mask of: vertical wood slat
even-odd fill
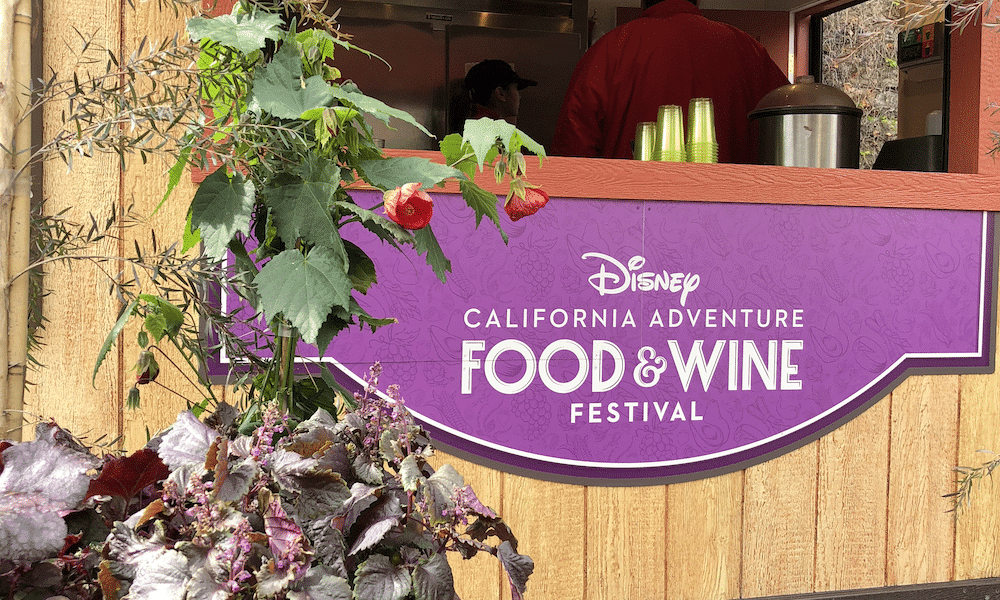
[[[888,449],[890,402],[884,399],[860,415],[819,440],[819,459],[817,533],[816,591],[877,587],[885,585],[886,530],[887,508],[886,492],[888,468]]]
[[[586,568],[592,522],[587,516],[586,487],[534,480],[516,475],[504,474],[503,504],[500,508],[502,516],[519,538],[519,552],[527,554],[536,562],[534,572],[528,583],[528,597],[532,600],[566,598],[591,598],[589,590],[589,574]],[[502,598],[508,599],[512,596],[506,583],[502,589]]]
[[[481,553],[471,559],[465,560],[455,553],[450,553],[449,560],[455,581],[455,591],[461,599],[500,599],[500,587],[506,584],[505,577],[501,585],[502,569],[497,558]],[[430,463],[436,470],[445,464],[450,464],[463,476],[466,484],[471,485],[480,501],[487,506],[499,512],[503,499],[503,478],[500,472],[477,465],[437,450]]]
[[[189,177],[183,177],[167,201],[157,210],[166,190],[168,178],[166,172],[174,163],[171,156],[152,156],[145,165],[138,155],[129,156],[124,176],[123,201],[125,207],[133,203],[136,216],[148,220],[126,231],[124,236],[126,256],[133,256],[136,242],[146,255],[152,252],[151,232],[155,232],[159,250],[182,238],[186,215],[196,188]],[[161,368],[160,375],[155,383],[141,386],[141,407],[139,411],[125,410],[124,419],[125,445],[129,448],[141,447],[146,441],[148,433],[155,433],[173,423],[180,411],[203,400],[207,393],[197,383],[197,374],[191,371],[170,342],[165,338],[157,346],[168,358],[154,351]],[[175,16],[171,10],[159,10],[155,2],[135,3],[135,10],[126,8],[123,21],[123,54],[127,56],[134,52],[146,37],[144,54],[184,29],[186,15],[182,12]],[[137,361],[140,350],[135,338],[140,326],[138,321],[124,330],[121,340],[124,368],[129,369]],[[133,385],[135,373],[128,370],[124,384],[126,392]],[[224,397],[224,386],[215,386],[214,392],[218,398]],[[143,289],[144,293],[155,293],[151,286]],[[148,278],[143,277],[143,285],[149,285]]]
[[[586,555],[587,597],[596,600],[615,600],[625,598],[664,598],[666,580],[661,574],[667,562],[667,540],[662,534],[667,514],[667,495],[665,486],[631,488],[613,487],[587,487],[587,543],[588,551]]]
[[[954,518],[947,510],[949,505],[943,496],[954,490],[953,462],[955,457],[947,451],[954,446],[958,433],[959,375],[911,377],[894,390],[892,397],[890,464],[888,476],[888,524],[886,584],[891,586],[946,581],[952,578],[954,558]]]
[[[975,488],[970,504],[959,516],[956,523],[954,580],[994,576],[1000,572],[1000,504],[995,496],[999,491],[990,478],[981,481]],[[975,467],[988,460],[993,456],[979,452],[985,450],[1000,452],[1000,375],[995,372],[989,375],[962,375],[961,382],[957,445],[957,466]]]
[[[35,384],[29,388],[25,401],[25,411],[37,417],[52,418],[78,435],[92,439],[103,436],[107,439],[121,435],[121,367],[115,350],[111,351],[92,386],[91,375],[101,343],[117,317],[119,302],[108,294],[105,272],[114,272],[114,264],[100,267],[79,261],[74,264],[58,263],[47,269],[45,285],[55,292],[45,299],[46,316],[50,320],[43,335],[44,347],[36,354],[45,368],[29,373],[28,379]],[[91,159],[76,156],[71,173],[57,160],[48,163],[42,185],[48,215],[69,207],[68,218],[81,223],[88,222],[88,211],[103,217],[119,203],[120,173],[117,158],[101,155]],[[44,48],[42,54],[45,72],[72,73],[76,62],[71,49],[79,47],[80,37],[76,32],[93,33],[98,44],[117,51],[120,33],[119,2],[110,0],[89,3],[45,1],[41,16]],[[43,139],[50,139],[61,125],[60,112],[64,107],[51,105],[43,110]],[[110,239],[96,247],[95,252],[114,256],[120,253],[119,242]],[[33,436],[29,426],[26,438]]]
[[[742,552],[742,597],[804,593],[813,591],[816,554],[816,521],[818,450],[819,442],[814,442],[792,452],[745,470],[744,505],[744,526]]]
[[[666,532],[667,546],[666,575],[666,597],[681,600],[719,600],[738,597],[740,593],[741,552],[743,523],[742,512],[744,480],[743,471],[712,478],[672,485],[667,488],[668,508]],[[605,550],[595,548],[596,553]]]

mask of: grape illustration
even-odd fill
[[[783,242],[786,251],[796,250],[803,243],[805,236],[797,215],[790,211],[779,211],[774,217],[772,221],[776,231],[775,237],[778,241]]]
[[[893,249],[893,251],[882,255],[881,275],[882,279],[892,289],[894,298],[898,302],[912,290],[915,284],[915,276],[912,268],[905,256]]]
[[[555,277],[555,269],[547,255],[535,248],[526,248],[524,252],[520,253],[515,262],[514,270],[518,277],[530,286],[528,299],[535,300],[544,298],[551,288]]]
[[[379,351],[379,358],[384,369],[383,379],[388,383],[398,384],[404,390],[411,385],[417,374],[417,363],[413,357],[405,355],[400,349],[400,345],[397,341],[381,345]]]
[[[512,397],[511,406],[514,411],[527,426],[525,433],[528,437],[535,438],[539,437],[546,431],[551,420],[552,411],[547,399],[536,391],[530,389]]]

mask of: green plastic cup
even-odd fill
[[[668,162],[686,162],[686,153],[684,143],[683,112],[679,105],[664,105],[659,107],[656,125],[656,135],[653,156],[653,160]]]
[[[633,156],[635,160],[648,161],[653,160],[655,143],[656,143],[656,122],[641,122],[637,124],[635,136],[633,144]]]
[[[687,148],[688,160],[692,162],[717,162],[717,142],[714,123],[714,108],[711,98],[692,98],[689,105],[688,115]]]

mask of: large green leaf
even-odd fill
[[[436,553],[429,557],[418,562],[413,571],[413,588],[415,600],[452,600],[455,596],[453,572],[444,553]]]
[[[498,200],[497,196],[481,188],[470,181],[461,181],[459,185],[463,198],[470,207],[475,212],[476,220],[476,225],[478,228],[483,216],[487,216],[496,226],[500,232],[505,244],[508,243],[508,236],[501,226],[497,206]]]
[[[451,178],[465,179],[465,175],[459,170],[443,165],[435,163],[425,158],[417,157],[400,157],[378,160],[361,161],[360,167],[371,184],[383,190],[388,190],[396,188],[408,183],[421,183],[424,188],[429,188],[437,185]]]
[[[298,329],[307,343],[315,344],[320,329],[333,307],[348,308],[351,300],[351,284],[340,258],[333,255],[329,249],[317,246],[307,256],[294,249],[288,249],[276,256],[262,268],[255,279],[265,314],[270,318],[281,314]]]
[[[417,231],[414,234],[416,252],[421,255],[426,253],[426,260],[442,283],[446,282],[446,273],[451,271],[451,262],[447,259],[429,225]]]
[[[398,248],[400,243],[412,245],[414,241],[414,235],[407,230],[389,219],[370,210],[362,208],[353,203],[339,201],[334,203],[333,208],[344,213],[349,212],[358,217],[365,228],[377,235],[381,239],[390,243]]]
[[[206,254],[213,259],[221,259],[230,240],[238,233],[248,234],[255,198],[255,186],[238,172],[231,178],[222,167],[208,176],[200,185],[192,202],[191,211],[191,230],[199,230]]]
[[[244,54],[248,54],[265,46],[266,40],[280,40],[283,34],[281,14],[260,11],[251,14],[223,15],[214,18],[194,17],[187,21],[187,31],[190,38],[197,42],[208,39],[236,49]]]
[[[345,84],[340,86],[332,86],[332,92],[335,98],[351,104],[363,112],[373,115],[388,125],[391,118],[396,118],[412,125],[427,135],[433,138],[433,135],[411,115],[404,111],[390,107],[379,100],[368,96],[363,93],[354,84]]]
[[[345,239],[344,244],[350,264],[348,272],[353,288],[363,294],[367,294],[368,289],[377,282],[377,275],[374,263],[368,255],[357,245]]]
[[[356,571],[355,588],[355,600],[401,600],[409,594],[412,582],[410,572],[405,564],[393,565],[389,557],[381,554],[374,554],[360,565]]]
[[[349,309],[345,310],[339,307],[333,307],[329,315],[317,335],[316,344],[320,356],[324,355],[329,345],[339,332],[347,328],[355,322],[355,318],[361,322],[361,330],[367,323],[373,333],[380,327],[396,323],[396,319],[388,318],[375,318],[370,316],[352,296]]]
[[[345,273],[349,263],[339,231],[330,214],[330,206],[339,185],[323,182],[302,182],[268,189],[264,197],[265,203],[269,207],[279,235],[287,247],[293,247],[300,238],[312,245],[326,246],[342,263]]]
[[[333,97],[333,88],[320,76],[316,75],[303,80],[301,58],[295,44],[286,43],[281,47],[267,66],[255,73],[252,88],[253,97],[261,109],[278,118],[291,119],[298,119],[307,111],[329,105]]]
[[[513,125],[503,120],[495,120],[485,117],[476,120],[466,120],[462,140],[470,144],[476,156],[480,170],[489,155],[491,148],[499,138],[507,152],[517,152],[523,147],[541,158],[545,156],[543,147]]]

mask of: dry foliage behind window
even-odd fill
[[[870,169],[885,141],[895,139],[897,128],[897,89],[898,85],[897,46],[897,27],[894,22],[898,16],[898,0],[869,0],[824,17],[822,46],[823,56],[822,82],[845,91],[863,111],[861,127],[861,168]]]

